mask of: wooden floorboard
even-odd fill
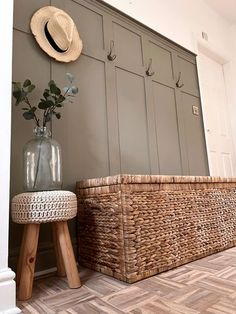
[[[63,314],[119,314],[123,313],[142,314],[196,314],[200,313],[205,314],[236,314],[236,248],[232,248],[227,250],[152,277],[133,284],[128,284],[96,272],[83,268],[79,269],[82,283],[82,287],[78,289],[69,289],[66,278],[51,277],[40,279],[34,281],[33,295],[31,299],[26,302],[17,302],[23,313],[43,314],[42,313],[52,314],[56,313]]]

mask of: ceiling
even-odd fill
[[[224,18],[231,24],[236,23],[236,0],[205,0],[206,3],[220,15]]]

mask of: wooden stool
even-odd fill
[[[19,285],[18,300],[26,300],[32,297],[32,293],[33,281],[40,224],[52,222],[53,238],[57,262],[57,272],[59,276],[67,276],[69,288],[77,288],[81,286],[80,279],[74,255],[69,232],[67,222],[67,220],[76,216],[77,212],[77,199],[74,193],[67,191],[44,191],[42,192],[35,192],[23,193],[15,196],[12,200],[11,213],[13,221],[20,224],[25,224],[24,229],[19,259],[17,269],[17,284]]]

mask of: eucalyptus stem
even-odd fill
[[[46,119],[47,115],[50,110],[50,108],[48,108],[44,110],[43,119],[43,127],[45,127],[47,122]]]
[[[39,169],[39,165],[41,156],[41,151],[42,141],[43,141],[41,138],[39,146],[39,152],[37,162],[35,177],[33,188],[34,189],[35,189],[38,176]]]
[[[34,119],[35,121],[37,126],[39,127],[40,126],[39,123],[40,120],[39,120],[34,112],[33,111]],[[24,100],[26,104],[30,107],[31,110],[32,108],[32,107],[27,96],[25,96]]]
[[[65,97],[68,92],[70,89],[70,87],[68,87],[68,88],[63,95]]]

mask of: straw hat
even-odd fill
[[[30,26],[33,34],[40,47],[50,56],[58,61],[64,62],[68,62],[76,60],[79,56],[81,52],[82,48],[82,42],[76,27],[72,19],[67,13],[62,10],[52,6],[48,6],[41,8],[32,16]]]

